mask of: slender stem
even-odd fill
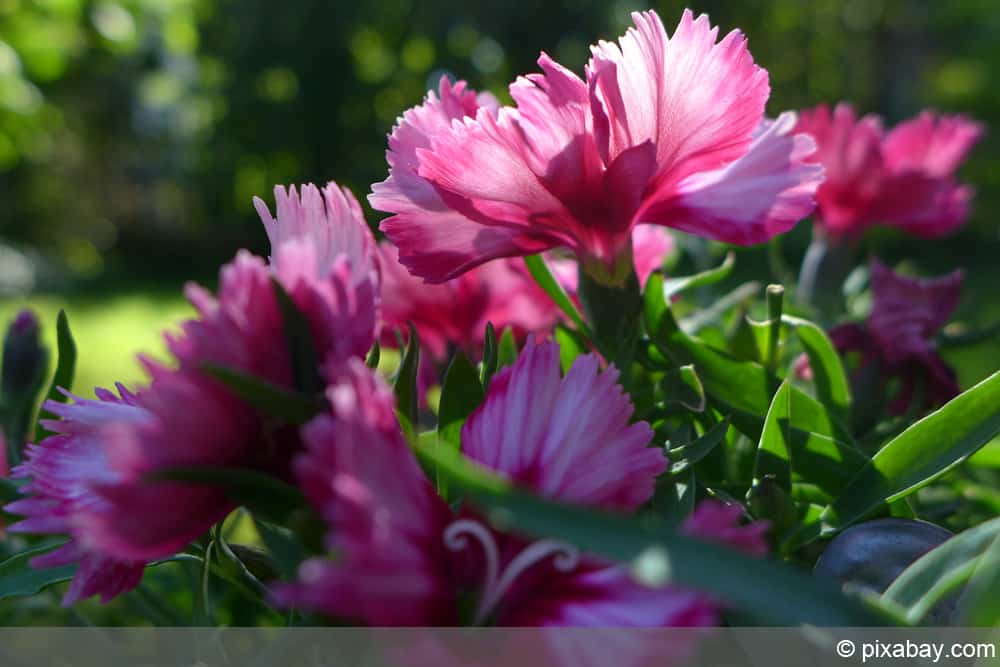
[[[768,346],[766,364],[772,374],[776,373],[780,360],[780,354],[779,349],[782,324],[782,316],[784,289],[781,285],[772,284],[767,287],[766,294],[769,322]]]
[[[205,553],[205,559],[203,565],[201,581],[201,609],[206,623],[212,625],[212,617],[209,587],[212,569],[212,561],[215,542],[213,541],[208,544]]]
[[[638,327],[642,306],[642,301],[638,280],[635,272],[631,271],[622,285],[607,285],[594,280],[581,266],[578,272],[578,295],[585,317],[591,328],[594,341],[603,355],[610,361],[614,361],[621,371],[627,372],[634,354],[634,348],[638,341]]]
[[[818,318],[823,325],[830,325],[844,310],[843,285],[851,270],[854,251],[852,244],[846,240],[831,239],[817,230],[803,260],[797,287],[797,297],[800,302],[815,309]]]

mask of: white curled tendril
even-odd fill
[[[570,572],[579,565],[580,555],[576,547],[557,540],[543,539],[530,544],[515,556],[501,573],[499,550],[492,532],[481,523],[470,519],[458,519],[447,526],[443,533],[444,544],[452,552],[459,552],[468,548],[470,536],[480,543],[484,556],[486,568],[482,591],[473,621],[477,625],[484,623],[520,575],[533,566],[552,556],[552,564],[559,572]]]

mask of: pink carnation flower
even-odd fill
[[[250,469],[290,480],[290,462],[301,446],[297,428],[261,414],[206,371],[206,364],[223,366],[286,388],[295,388],[282,316],[272,281],[276,278],[308,320],[321,368],[366,354],[376,332],[378,279],[374,241],[351,194],[331,184],[322,192],[306,185],[301,201],[294,190],[278,190],[278,220],[263,216],[273,242],[271,266],[242,250],[221,272],[217,298],[194,284],[185,290],[199,317],[183,323],[180,334],[166,334],[172,365],[142,359],[151,379],[149,387],[137,394],[98,392],[99,401],[79,400],[68,406],[50,402],[45,406],[63,419],[47,424],[57,434],[31,447],[28,460],[18,473],[32,479],[24,491],[30,496],[8,508],[27,517],[12,529],[69,534],[69,545],[34,562],[40,567],[77,561],[81,566],[65,602],[99,593],[104,601],[136,585],[146,562],[173,555],[224,517],[236,506],[223,490],[213,486],[152,479],[159,472],[176,467],[224,467]]]
[[[373,188],[372,206],[394,214],[382,223],[382,230],[400,249],[400,260],[411,272],[432,282],[443,282],[491,259],[532,254],[558,247],[570,249],[593,277],[609,283],[623,280],[632,266],[631,230],[638,223],[654,223],[730,243],[758,243],[786,230],[812,211],[814,192],[823,170],[803,160],[815,148],[810,137],[793,134],[795,115],[785,113],[772,123],[763,117],[769,90],[767,72],[755,65],[741,33],[733,31],[720,41],[705,15],[697,19],[687,10],[670,39],[655,12],[633,13],[635,24],[617,44],[602,42],[593,48],[584,81],[543,53],[538,61],[543,73],[520,78],[509,87],[517,107],[478,106],[475,97],[459,85],[453,97],[429,95],[424,104],[405,113],[389,140],[390,177]]]
[[[413,323],[419,335],[422,347],[434,361],[444,361],[452,348],[460,349],[473,358],[481,352],[486,324],[491,321],[498,332],[509,326],[520,339],[532,332],[547,332],[560,318],[559,311],[518,260],[503,260],[472,270],[453,280],[438,285],[428,284],[410,274],[399,262],[396,247],[384,241],[379,247],[383,279],[381,295],[383,330],[382,343],[391,346],[395,344],[394,329],[405,331],[409,322]]]
[[[264,202],[259,197],[253,200],[271,242],[271,264],[281,283],[309,318],[320,354],[340,358],[350,355],[365,356],[380,328],[378,307],[380,284],[379,263],[375,241],[356,199],[350,191],[331,182],[321,190],[312,184],[303,185],[299,194],[293,185],[287,189],[277,185],[274,190],[277,218],[272,218]]]
[[[350,361],[328,391],[332,414],[319,417],[303,428],[307,449],[293,464],[304,491],[331,527],[326,543],[336,559],[314,558],[301,565],[298,583],[283,585],[274,592],[277,602],[375,625],[452,625],[457,624],[626,626],[698,625],[715,622],[717,605],[696,592],[675,588],[652,590],[633,582],[626,569],[577,552],[572,546],[551,539],[533,541],[489,527],[468,509],[453,511],[434,491],[401,435],[395,417],[392,390],[358,362]],[[633,409],[613,367],[601,373],[595,356],[580,357],[564,378],[560,376],[559,349],[555,343],[529,344],[514,365],[501,371],[492,381],[485,402],[467,420],[462,433],[463,451],[469,458],[548,498],[624,511],[635,510],[652,496],[656,477],[666,469],[663,451],[648,447],[653,432],[645,422],[629,423]],[[736,543],[756,554],[765,551],[761,525],[738,528],[739,512],[710,505],[699,508],[686,525],[689,532],[708,538]]]
[[[938,116],[928,110],[885,133],[880,118],[874,114],[858,118],[850,104],[840,103],[832,111],[825,105],[801,112],[797,130],[810,133],[819,146],[812,159],[824,165],[826,178],[817,192],[818,221],[831,235],[854,238],[874,224],[881,223],[897,227],[918,237],[937,237],[954,231],[967,217],[972,189],[955,181],[955,173],[984,130],[981,125],[963,116]]]
[[[895,414],[904,414],[911,406],[921,410],[942,405],[960,392],[954,370],[947,365],[936,350],[933,339],[946,323],[958,304],[964,272],[957,270],[948,275],[932,279],[916,279],[902,276],[874,260],[871,268],[873,300],[872,312],[864,324],[851,323],[838,326],[830,331],[830,339],[842,354],[853,352],[860,356],[858,373],[869,368],[875,369],[883,383],[895,379],[899,384],[888,407]],[[924,394],[923,405],[910,406],[917,397],[918,385]]]
[[[71,535],[67,543],[30,561],[34,568],[48,568],[77,563],[78,567],[70,587],[62,600],[65,607],[95,594],[105,601],[138,586],[146,561],[121,558],[90,548],[85,534],[78,531],[74,520],[84,512],[108,507],[103,498],[93,492],[93,485],[115,481],[116,475],[102,446],[104,428],[114,424],[135,424],[149,419],[149,413],[138,405],[137,397],[119,384],[119,396],[104,389],[96,389],[97,401],[74,397],[73,405],[47,401],[46,409],[59,416],[60,420],[43,420],[42,424],[56,434],[40,443],[27,446],[25,463],[14,469],[14,476],[30,478],[20,491],[30,497],[7,504],[4,511],[25,517],[10,527],[10,532]]]
[[[391,243],[383,242],[379,246],[382,286],[381,292],[382,344],[391,347],[396,344],[394,330],[406,331],[409,323],[414,323],[423,347],[434,361],[445,361],[451,349],[460,349],[474,360],[481,352],[486,324],[490,321],[498,332],[509,327],[520,341],[530,334],[547,334],[564,315],[533,279],[520,259],[506,258],[477,267],[441,284],[430,284],[410,274],[399,261],[397,249]],[[650,225],[639,225],[632,231],[636,271],[642,285],[654,270],[660,269],[674,248],[673,240],[666,230]],[[577,265],[572,259],[553,257],[548,261],[557,280],[573,296],[577,288]]]

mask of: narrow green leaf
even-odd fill
[[[297,575],[299,566],[306,557],[306,549],[297,538],[294,532],[283,526],[271,523],[254,516],[254,525],[272,560],[284,578],[293,580]]]
[[[694,511],[697,488],[696,476],[693,469],[686,466],[685,470],[675,475],[663,476],[657,480],[655,492],[652,501],[652,508],[658,516],[662,517],[667,526],[679,526]]]
[[[766,297],[768,309],[768,321],[766,355],[763,363],[770,373],[775,374],[780,362],[780,348],[782,328],[782,316],[784,288],[780,285],[769,285],[766,290]]]
[[[379,342],[375,341],[367,357],[366,362],[367,367],[375,369],[377,368],[381,359],[381,350]]]
[[[965,627],[998,627],[1000,623],[1000,535],[992,542],[980,559],[960,601],[961,625]]]
[[[31,559],[53,550],[53,546],[49,545],[22,552],[8,558],[0,563],[0,600],[13,597],[34,595],[53,585],[69,581],[73,576],[76,570],[76,565],[71,565],[53,568],[35,569],[30,564]]]
[[[409,341],[407,346],[394,383],[394,388],[397,404],[397,410],[403,430],[411,439],[416,433],[416,428],[419,412],[418,373],[419,369],[420,347],[419,337],[415,328],[411,322]]]
[[[77,349],[71,330],[68,318],[64,310],[60,309],[57,318],[57,359],[55,372],[45,399],[65,403],[68,397],[59,390],[60,387],[68,391],[72,389],[77,359]],[[40,440],[52,433],[39,424],[36,429],[36,441]],[[57,416],[42,407],[38,419],[51,419]]]
[[[675,295],[692,288],[714,284],[728,277],[732,271],[735,263],[735,253],[729,252],[720,266],[700,273],[689,276],[672,278],[663,281],[662,291],[664,298],[668,300]]]
[[[421,456],[436,458],[441,471],[451,483],[462,488],[471,502],[484,510],[486,519],[500,530],[516,525],[518,531],[529,535],[564,540],[577,546],[583,552],[630,564],[637,577],[649,586],[675,584],[704,591],[748,614],[758,624],[837,626],[881,625],[893,622],[888,616],[842,594],[833,583],[820,580],[782,563],[752,557],[722,546],[685,537],[662,520],[649,515],[642,519],[543,500],[514,489],[509,482],[474,465],[457,453],[438,450],[421,450]],[[643,575],[650,570],[668,574],[654,580]]]
[[[308,320],[299,309],[277,278],[272,277],[272,284],[281,313],[289,356],[296,388],[311,395],[323,390],[323,382],[319,374],[319,356],[316,351]]]
[[[753,281],[743,284],[729,292],[720,296],[706,307],[695,311],[680,320],[679,325],[682,330],[689,335],[694,335],[705,328],[722,320],[729,311],[737,307],[743,307],[757,296],[761,287],[760,283]],[[761,357],[755,357],[758,361]]]
[[[680,330],[667,304],[657,293],[656,284],[661,278],[654,273],[648,280],[644,296],[644,315],[647,331],[658,348],[678,365],[691,364],[695,367],[708,395],[743,415],[733,417],[733,424],[755,440],[759,439],[764,418],[770,407],[773,390],[779,383],[761,364],[735,359]],[[792,412],[795,416],[794,426],[799,429],[835,438],[846,444],[853,442],[847,428],[831,418],[820,402],[792,386],[791,391]]]
[[[534,255],[523,258],[530,273],[536,282],[589,340],[593,340],[592,332],[578,309],[552,274],[542,255]]]
[[[68,318],[64,310],[60,309],[57,318],[57,345],[58,359],[56,369],[48,396],[52,400],[63,402],[67,400],[66,396],[57,390],[58,386],[68,390],[72,388],[77,358],[77,348],[71,330]]]
[[[680,476],[707,456],[720,444],[724,441],[729,425],[729,419],[727,418],[714,425],[695,441],[687,445],[672,449],[668,452],[669,458],[672,462],[670,476]]]
[[[691,411],[700,413],[706,409],[706,400],[705,391],[700,379],[694,367],[690,365],[684,365],[668,371],[660,383],[667,403],[679,404]]]
[[[513,365],[516,361],[518,356],[518,347],[512,331],[509,327],[502,332],[498,347],[498,361],[497,368],[498,370],[505,367]]]
[[[755,482],[770,476],[785,492],[791,493],[792,466],[791,459],[792,441],[791,386],[786,379],[775,394],[765,420],[754,465],[754,476]]]
[[[439,409],[438,436],[440,442],[456,450],[461,448],[461,430],[466,418],[483,402],[484,392],[475,368],[460,350],[454,356],[445,374]]]
[[[832,530],[843,528],[869,515],[883,505],[907,496],[958,465],[1000,432],[1000,371],[914,424],[883,447],[853,479],[824,514],[824,520]]]
[[[796,524],[790,527],[777,538],[778,551],[783,554],[790,554],[820,538],[822,525],[820,518],[826,505],[807,504],[800,511],[800,515]]]
[[[842,423],[849,423],[851,400],[850,385],[839,355],[826,333],[817,325],[807,320],[791,316],[785,315],[782,320],[793,329],[800,341],[809,359],[818,398]]]
[[[149,475],[148,479],[155,481],[172,481],[220,487],[234,501],[246,507],[253,514],[270,520],[283,521],[293,512],[306,504],[305,496],[298,489],[270,475],[247,469],[201,466],[199,467],[175,467],[159,470]]]
[[[322,400],[273,384],[239,370],[212,363],[204,363],[201,368],[208,374],[223,384],[237,395],[262,413],[274,417],[291,424],[304,424],[324,409]]]
[[[562,371],[567,372],[579,355],[584,354],[588,351],[586,340],[577,332],[566,327],[561,324],[557,324],[553,334],[556,341],[559,345],[560,353],[560,360]]]
[[[498,343],[494,326],[491,322],[487,322],[484,339],[484,346],[481,376],[481,383],[482,387],[487,388],[498,367],[499,356]]]
[[[734,427],[755,441],[760,440],[766,415],[770,409],[773,391],[779,382],[759,363],[737,360],[680,330],[662,295],[661,277],[654,273],[648,279],[644,296],[644,319],[646,330],[659,350],[676,364],[693,364],[707,394],[716,408],[730,416]],[[841,423],[833,419],[821,403],[792,385],[789,389],[791,425],[794,430],[792,459],[796,461],[796,474],[804,481],[815,484],[832,494],[837,494],[856,473],[867,464],[868,458],[852,444],[850,435]]]
[[[973,574],[984,555],[1000,536],[1000,517],[966,530],[933,549],[907,567],[884,592],[883,599],[906,610],[907,620],[915,624],[920,622],[933,607],[964,584]]]

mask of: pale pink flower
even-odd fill
[[[980,124],[960,115],[940,116],[927,111],[885,133],[881,118],[871,114],[858,118],[850,104],[840,103],[832,111],[825,105],[801,112],[797,129],[814,136],[818,147],[811,159],[824,165],[826,178],[817,192],[817,220],[833,236],[856,237],[874,224],[886,224],[920,237],[937,237],[953,231],[967,218],[972,189],[955,181],[955,173],[983,132]]]
[[[769,89],[766,71],[754,65],[742,35],[736,30],[717,43],[717,29],[686,11],[671,39],[654,12],[632,14],[635,24],[617,45],[603,42],[594,47],[584,81],[543,53],[538,62],[543,72],[520,78],[509,87],[517,107],[481,107],[472,116],[473,98],[453,114],[441,114],[442,102],[431,94],[423,106],[407,111],[390,139],[390,177],[373,189],[372,206],[396,214],[381,223],[383,231],[400,249],[400,259],[414,274],[438,283],[495,258],[532,254],[558,247],[569,248],[597,279],[620,282],[632,267],[631,229],[638,223],[653,223],[740,245],[760,242],[786,230],[813,210],[812,196],[823,170],[803,162],[814,146],[810,138],[793,134],[794,114],[784,114],[772,123],[763,117]]]
[[[447,625],[490,622],[502,625],[664,626],[715,623],[718,606],[700,593],[676,588],[647,589],[632,580],[625,568],[579,553],[572,546],[551,539],[534,541],[489,527],[470,509],[451,510],[431,486],[398,430],[390,388],[358,362],[352,360],[328,390],[332,413],[317,418],[303,429],[307,450],[294,464],[304,491],[329,523],[328,547],[337,558],[313,558],[301,566],[298,583],[280,586],[275,594],[278,603],[321,611],[335,617],[377,625]],[[629,423],[633,409],[612,367],[602,373],[594,356],[580,357],[565,377],[561,377],[558,345],[529,343],[515,364],[494,376],[483,405],[470,416],[462,431],[463,452],[471,459],[546,497],[621,511],[634,510],[652,497],[655,479],[667,466],[662,450],[648,447],[653,432],[645,422]],[[685,529],[702,537],[739,543],[758,554],[763,544],[759,527],[737,528],[738,516],[710,508],[694,514]],[[474,608],[463,612],[461,600],[471,601]]]

